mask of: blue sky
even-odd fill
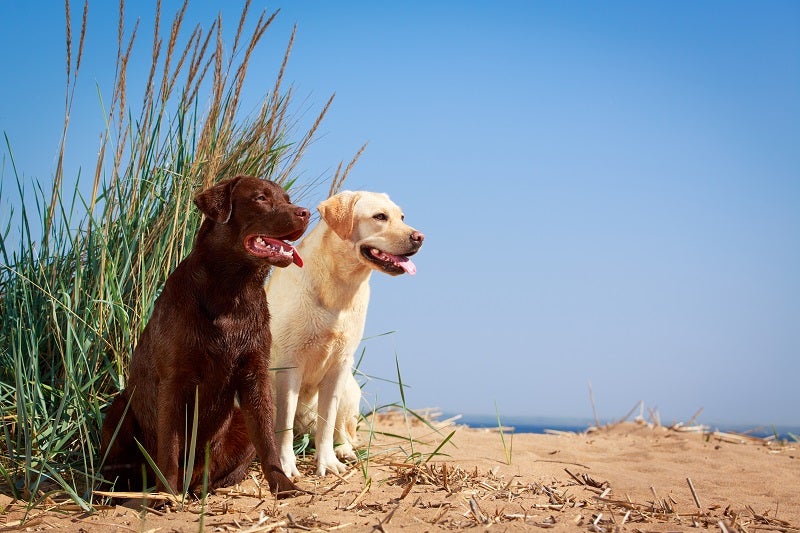
[[[599,416],[620,418],[641,399],[666,422],[687,420],[702,407],[701,422],[800,425],[797,397],[800,358],[800,2],[362,2],[253,2],[252,11],[282,9],[250,68],[244,110],[255,105],[271,85],[293,24],[299,27],[286,78],[293,83],[301,123],[311,120],[334,91],[335,103],[301,169],[300,180],[328,176],[366,141],[370,144],[345,186],[387,192],[404,208],[407,221],[427,234],[415,278],[374,275],[367,334],[396,333],[366,341],[365,373],[394,380],[397,356],[411,407],[435,406],[449,413],[488,414],[498,409],[502,416],[592,417],[587,382],[591,382]],[[6,0],[0,3],[0,129],[9,137],[19,171],[27,178],[51,179],[54,170],[64,105],[64,16],[62,4]],[[102,123],[98,92],[109,98],[116,51],[116,4],[95,1],[89,9],[89,32],[68,136],[67,175],[92,174]],[[128,2],[128,28],[141,16],[139,44],[128,78],[143,83],[148,71],[153,5]],[[365,388],[367,400],[380,404],[399,400],[397,386],[372,379]],[[209,25],[222,3],[192,1],[187,22]],[[222,9],[227,38],[232,38],[241,4],[228,1]],[[179,4],[167,0],[164,16],[169,20]],[[321,198],[322,190],[302,200],[312,208]],[[81,5],[73,4],[73,27],[78,27]],[[2,179],[12,179],[6,157]]]

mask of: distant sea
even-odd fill
[[[581,432],[594,425],[593,421],[580,419],[564,419],[540,417],[501,417],[500,422],[504,428],[513,428],[515,433],[545,433],[545,430],[550,430],[576,432]],[[498,428],[498,420],[496,416],[486,415],[463,415],[454,422],[474,428]],[[442,420],[454,415],[442,415]]]
[[[583,432],[588,428],[596,425],[593,419],[536,417],[506,417],[500,416],[500,422],[504,428],[513,428],[514,433],[532,433],[541,434],[549,430],[576,432]],[[704,425],[711,431],[717,430],[723,432],[738,433],[760,438],[772,436],[777,434],[778,438],[789,441],[795,440],[793,436],[800,438],[800,426],[779,426],[728,424],[719,425],[700,422],[697,425]],[[462,415],[454,422],[473,428],[498,428],[498,420],[496,416],[490,415]],[[443,420],[457,415],[444,414],[439,418]],[[601,424],[611,423],[614,421],[601,421]]]

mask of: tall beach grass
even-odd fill
[[[128,62],[143,31],[138,24],[128,27],[120,1],[115,72],[114,86],[97,100],[106,120],[95,165],[78,176],[65,176],[63,162],[72,101],[78,85],[83,47],[103,45],[85,42],[89,5],[75,18],[66,2],[66,94],[63,132],[55,173],[49,183],[26,183],[13,158],[13,147],[4,135],[2,178],[8,186],[0,190],[0,211],[10,215],[0,226],[0,298],[4,315],[0,329],[0,491],[35,504],[49,495],[66,495],[87,511],[94,505],[92,491],[99,479],[99,446],[101,413],[111,397],[125,385],[129,357],[166,276],[189,251],[200,218],[191,201],[196,191],[223,178],[242,173],[272,179],[288,188],[293,185],[299,164],[333,98],[327,101],[309,130],[298,133],[292,115],[292,89],[282,82],[294,35],[289,40],[279,69],[257,112],[242,116],[239,103],[252,57],[277,13],[263,12],[252,17],[245,3],[231,44],[225,37],[222,17],[210,22],[208,29],[183,27],[188,1],[183,4],[168,24],[164,24],[159,1],[153,23],[151,67],[142,87],[142,102],[129,102]],[[339,187],[352,163],[332,176],[332,187]],[[91,194],[80,194],[83,179],[91,184]],[[81,21],[77,31],[73,31],[74,19]]]

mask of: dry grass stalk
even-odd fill
[[[368,143],[364,143],[348,164],[342,173],[342,163],[340,163],[331,182],[328,197],[335,195],[340,191],[348,175],[366,148]]]
[[[476,521],[484,525],[489,523],[489,519],[484,515],[474,498],[475,497],[470,497],[469,502],[471,512]]]
[[[364,486],[362,490],[353,500],[349,505],[345,507],[345,510],[351,510],[360,504],[364,497],[370,489],[370,484],[368,481]]]
[[[276,17],[278,12],[276,11],[265,21],[266,12],[264,10],[259,18],[246,50],[235,75],[235,86],[231,100],[227,109],[226,124],[229,125],[233,123],[238,106],[242,88],[245,80],[245,75],[253,52],[266,31]],[[236,53],[236,44],[234,44],[234,48],[231,54],[231,62]],[[240,31],[244,19],[241,19],[239,29]]]
[[[184,72],[183,66],[189,56],[190,50],[194,55],[202,32],[199,26],[196,26],[188,38],[187,43],[183,48],[181,55],[175,68],[170,76],[166,91],[168,95],[172,95],[179,76]]]
[[[414,472],[412,473],[410,481],[408,482],[400,496],[399,499],[402,500],[408,495],[412,488],[416,485],[417,477]],[[443,480],[443,486],[447,484]]]
[[[149,131],[149,126],[148,113],[152,106],[154,91],[154,85],[155,75],[161,51],[160,25],[161,19],[161,9],[162,5],[161,0],[157,0],[154,18],[154,27],[150,69],[145,87],[141,110],[140,121],[142,124],[141,131]]]
[[[598,416],[596,407],[594,397],[591,381],[588,382],[589,395],[595,422],[596,427],[600,427],[599,417]]]
[[[641,410],[644,403],[644,402],[640,400],[641,401],[637,402],[625,416],[617,420],[615,423],[616,424],[622,423],[628,420],[631,416],[637,409]]]
[[[183,4],[175,16],[172,23],[161,79],[160,97],[162,105],[166,103],[171,93],[172,85],[171,80],[173,79],[170,73],[170,66],[174,53],[177,40],[184,18],[186,9],[188,5],[188,0],[184,0]],[[176,68],[176,72],[180,70],[180,65]]]
[[[203,44],[198,47],[202,33],[198,26],[196,30],[198,37],[195,41],[192,47],[192,57],[189,64],[187,77],[182,94],[182,99],[187,102],[194,101],[200,86],[206,75],[211,64],[212,58],[205,59],[209,43],[216,27],[217,22],[216,19],[203,40]],[[198,72],[200,73],[198,78]]]
[[[579,478],[566,468],[564,468],[565,472],[571,477],[580,485],[585,485],[584,481]]]
[[[44,248],[48,246],[51,225],[59,202],[59,193],[63,179],[63,166],[67,135],[70,119],[71,108],[74,97],[74,91],[79,70],[85,37],[88,12],[88,0],[85,1],[79,40],[78,54],[75,60],[75,70],[72,72],[72,39],[70,1],[65,0],[66,28],[66,79],[65,112],[61,139],[59,145],[59,149],[52,193],[44,230]]]
[[[233,47],[234,50],[238,49],[238,46],[243,30],[249,11],[251,3],[251,0],[246,0],[246,1],[242,9],[238,27],[234,40]]]
[[[296,34],[296,24],[292,30],[283,58],[280,68],[271,92],[268,99],[265,101],[261,111],[261,119],[265,124],[267,128],[267,134],[264,139],[266,146],[272,146],[277,141],[277,137],[283,129],[285,114],[285,106],[281,106],[281,87],[283,79]],[[286,97],[288,99],[291,94],[291,87]]]
[[[335,97],[335,93],[329,99],[313,124],[299,144],[298,150],[292,160],[282,172],[278,179],[279,184],[283,182],[289,177],[300,160],[301,154],[304,153],[309,144],[314,137],[318,128],[330,107]]]
[[[696,505],[698,509],[701,509],[702,507],[692,482],[690,478],[688,477],[687,476],[686,480],[690,489],[693,498]]]

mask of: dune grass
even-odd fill
[[[510,466],[512,464],[513,446],[513,428],[509,433],[509,439],[508,443],[506,442],[505,431],[500,418],[499,409],[495,401],[495,408],[499,434],[504,453],[506,464]]]
[[[67,494],[81,508],[91,510],[102,458],[98,458],[101,413],[113,395],[124,386],[132,349],[167,275],[188,252],[201,217],[191,203],[195,192],[223,178],[242,173],[271,179],[288,188],[294,184],[297,167],[333,99],[328,100],[310,129],[298,135],[292,115],[292,89],[283,87],[283,75],[295,35],[289,41],[274,82],[256,112],[243,117],[238,106],[252,55],[277,13],[260,12],[253,20],[245,3],[231,46],[227,47],[221,16],[207,28],[184,28],[185,2],[168,25],[162,23],[160,2],[153,22],[152,65],[141,89],[144,99],[136,112],[130,106],[127,67],[141,28],[127,26],[120,2],[115,80],[108,95],[99,90],[99,104],[107,120],[91,173],[65,177],[63,163],[73,96],[76,92],[85,40],[88,8],[85,4],[77,37],[73,39],[71,5],[66,3],[67,80],[63,134],[53,180],[30,182],[17,167],[9,141],[5,138],[2,173],[5,182],[16,185],[15,190],[0,189],[0,206],[10,217],[0,228],[0,294],[4,315],[0,331],[0,416],[3,422],[0,438],[0,491],[35,504],[48,496]],[[332,182],[340,186],[353,163],[337,170]],[[80,193],[86,181],[92,186],[90,195]]]

